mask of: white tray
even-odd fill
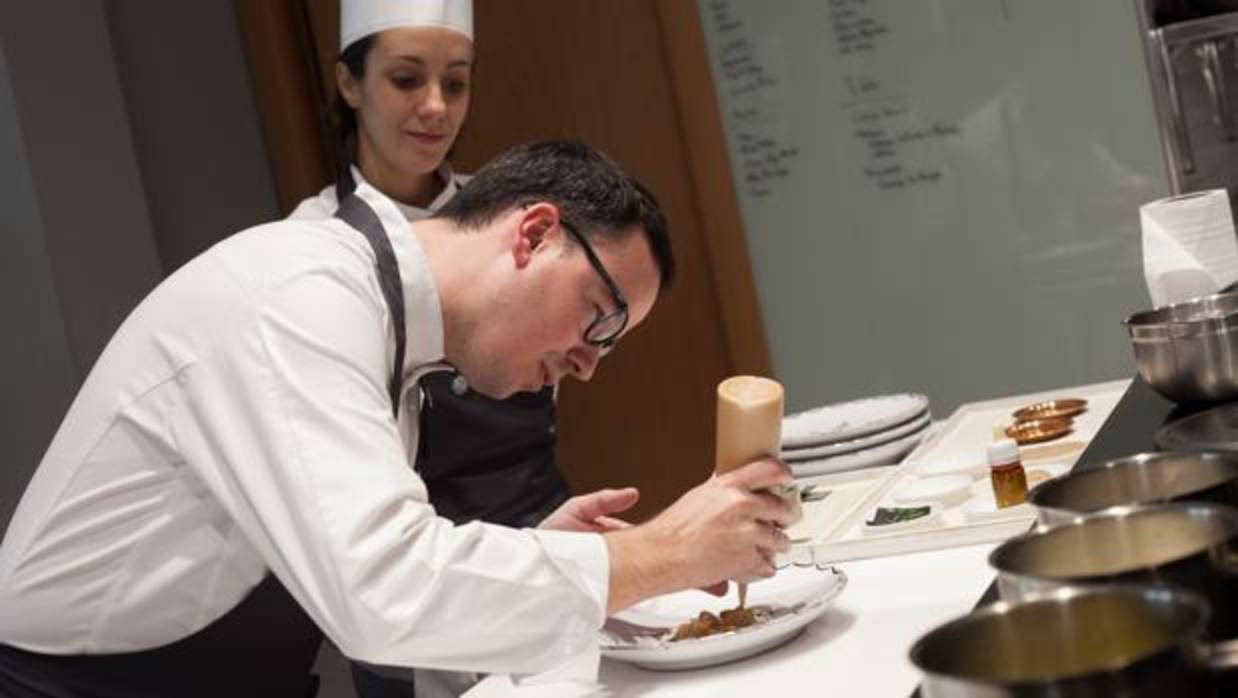
[[[1130,384],[1129,379],[1053,390],[967,404],[959,407],[947,421],[898,465],[800,480],[800,484],[816,484],[818,489],[831,488],[831,493],[818,508],[807,502],[803,521],[788,531],[795,543],[786,561],[822,564],[1003,540],[1026,530],[1036,517],[1030,505],[980,521],[964,519],[960,504],[942,509],[940,517],[926,527],[912,527],[886,533],[865,530],[863,522],[877,506],[891,506],[889,494],[899,483],[918,476],[914,472],[915,464],[933,458],[950,457],[960,453],[981,453],[993,439],[993,426],[1011,423],[1013,409],[1046,400],[1075,397],[1088,399],[1088,410],[1074,418],[1074,432],[1050,442],[1021,447],[1025,467],[1029,470],[1047,464],[1073,465],[1097,433]],[[979,493],[989,486],[985,476],[973,483],[973,493]]]

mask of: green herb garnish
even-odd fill
[[[926,516],[930,513],[931,507],[926,505],[917,507],[881,507],[877,508],[872,519],[865,523],[870,526],[879,526],[915,520]]]

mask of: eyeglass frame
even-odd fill
[[[624,296],[584,235],[571,223],[561,216],[558,221],[571,238],[581,245],[588,261],[607,287],[615,304],[615,310],[609,313],[601,313],[589,324],[584,333],[584,338],[587,343],[605,350],[610,350],[626,328],[629,321],[629,306]],[[616,315],[622,315],[622,321],[614,332],[608,336],[600,339],[590,337],[592,330]]]

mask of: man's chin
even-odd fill
[[[471,390],[486,397],[497,400],[505,400],[520,391],[520,387],[507,384],[497,385],[483,382],[478,384],[469,383]]]

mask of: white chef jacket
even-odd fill
[[[454,173],[447,162],[443,162],[435,173],[444,184],[444,188],[426,208],[417,207],[392,199],[388,199],[401,211],[407,221],[416,221],[429,217],[449,201],[472,177]],[[318,220],[333,217],[338,207],[335,184],[323,188],[318,195],[302,200],[288,217],[294,220]],[[355,165],[350,168],[354,181],[359,184],[368,183]]]
[[[442,312],[427,260],[395,203],[361,181],[356,192],[374,208],[389,236],[403,277],[408,333],[402,410],[396,423],[386,387],[395,349],[392,330],[374,266],[374,255],[364,237],[339,220],[283,221],[251,228],[221,242],[170,276],[135,309],[109,343],[74,401],[19,506],[0,547],[0,643],[51,654],[146,650],[188,636],[228,612],[271,569],[330,639],[348,656],[370,663],[509,673],[541,672],[592,646],[605,614],[609,568],[605,542],[596,534],[511,529],[477,523],[457,527],[433,514],[424,484],[408,465],[416,451],[417,403],[414,378],[443,358]]]

